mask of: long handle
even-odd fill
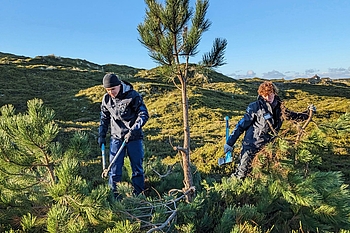
[[[101,149],[102,159],[102,163],[103,171],[106,167],[105,154],[105,144],[102,144]]]
[[[226,140],[228,140],[229,134],[229,117],[227,116],[225,117],[226,125]]]
[[[101,176],[103,177],[101,178],[106,178],[108,176],[108,172],[109,172],[112,166],[118,157],[119,155],[122,151],[126,144],[126,140],[124,140],[122,144],[116,154],[113,159],[110,163],[107,169],[104,169]]]
[[[226,125],[226,141],[228,140],[230,132],[228,131],[230,131],[229,126],[229,117],[227,116],[225,117]],[[228,151],[226,154],[225,161],[227,162],[231,162],[232,160],[232,155],[231,151]]]
[[[218,160],[218,165],[220,166],[224,164],[226,164],[232,162],[232,155],[231,151],[228,151],[225,156],[226,157],[220,158]],[[229,137],[230,132],[229,127],[229,118],[227,115],[224,119],[226,123],[225,129],[226,131],[226,143]]]

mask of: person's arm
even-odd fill
[[[316,111],[316,107],[313,105],[309,105],[306,111],[302,112],[295,112],[290,110],[286,108],[285,111],[285,115],[287,120],[304,121],[308,119],[311,110],[314,114]]]
[[[252,124],[254,120],[256,113],[256,108],[254,104],[255,103],[251,104],[250,104],[246,110],[246,112],[241,120],[238,122],[233,131],[229,137],[226,143],[227,144],[232,147],[236,142],[242,133],[249,128]]]
[[[106,135],[109,127],[110,121],[110,113],[106,107],[104,102],[105,98],[103,98],[103,100],[101,104],[100,117],[100,124],[98,130],[98,141],[100,148],[101,146],[101,145],[106,143]]]
[[[134,100],[133,101],[133,106],[132,106],[135,110],[136,113],[137,111],[137,119],[136,119],[134,124],[129,128],[132,130],[136,130],[140,129],[145,125],[149,118],[149,116],[147,108],[143,101],[142,97],[138,94]]]

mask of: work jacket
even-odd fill
[[[282,104],[280,98],[276,95],[274,102],[271,104],[267,102],[259,95],[257,101],[253,102],[249,104],[243,117],[237,124],[227,141],[227,145],[233,146],[243,132],[246,132],[243,141],[243,147],[254,149],[259,149],[274,138],[282,126],[283,118],[295,120],[306,120],[308,116],[307,112],[299,113],[293,112],[287,109],[282,110],[281,105]]]
[[[149,117],[147,109],[140,94],[134,90],[132,85],[126,81],[122,81],[120,90],[118,94],[115,98],[112,97],[107,93],[104,95],[101,103],[100,122],[99,131],[99,137],[105,138],[110,124],[111,128],[111,136],[118,139],[123,140],[125,135],[131,130],[133,131],[129,140],[135,140],[143,138],[142,126],[144,126],[147,121]]]

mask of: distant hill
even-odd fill
[[[90,71],[113,72],[132,75],[137,73],[141,69],[139,69],[124,65],[119,65],[109,64],[101,65],[90,62],[85,60],[79,59],[74,59],[61,57],[53,55],[43,56],[37,56],[33,58],[22,56],[17,56],[12,54],[4,53],[0,53],[0,64],[26,68],[31,69],[35,68],[45,70],[53,70],[58,69],[62,70],[83,71]]]

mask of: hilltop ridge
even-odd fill
[[[33,58],[24,56],[20,56],[12,54],[0,52],[0,65],[7,65],[31,69],[35,68],[45,70],[51,70],[58,69],[62,70],[83,71],[87,71],[94,72],[92,71],[109,72],[118,72],[122,71],[126,74],[133,74],[137,73],[140,69],[125,65],[108,64],[102,65],[90,62],[86,60],[80,59],[75,59],[62,57],[53,55],[41,56],[37,56]]]

